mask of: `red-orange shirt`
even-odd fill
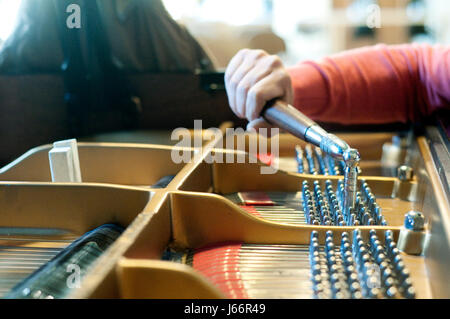
[[[306,61],[288,69],[291,76],[294,92],[294,106],[316,121],[345,124],[373,124],[416,121],[442,108],[450,109],[450,47],[438,45],[434,46],[413,44],[392,46],[380,45],[352,50],[337,54],[317,62]]]

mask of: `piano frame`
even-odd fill
[[[389,228],[397,239],[402,228],[404,213],[412,209],[423,212],[427,223],[423,256],[403,255],[411,274],[418,298],[450,298],[450,288],[446,284],[450,276],[450,216],[449,197],[436,161],[434,140],[426,135],[417,137],[409,149],[411,164],[416,174],[412,180],[402,181],[395,177],[363,176],[370,186],[385,211],[391,209],[388,226],[333,226],[289,225],[268,221],[251,215],[221,195],[241,191],[299,191],[303,180],[331,180],[334,184],[343,176],[321,176],[280,171],[271,175],[262,175],[258,172],[264,163],[207,163],[206,157],[216,152],[237,155],[241,150],[216,148],[217,144],[205,137],[202,149],[176,149],[191,152],[192,162],[185,164],[174,164],[170,159],[171,146],[118,143],[79,143],[79,150],[83,180],[83,184],[51,183],[46,155],[51,146],[47,145],[33,149],[0,170],[0,227],[56,228],[67,230],[79,235],[103,223],[116,222],[127,228],[113,245],[97,260],[82,282],[82,288],[71,293],[70,298],[224,298],[224,294],[195,270],[185,265],[161,261],[162,252],[168,244],[183,248],[196,248],[216,242],[231,241],[242,241],[246,243],[287,244],[308,244],[311,231],[319,230],[319,240],[323,242],[325,232],[330,229],[337,234],[359,228],[366,237],[370,229],[375,229],[380,234]],[[392,138],[392,133],[367,134],[354,133],[341,136],[351,145],[360,149],[368,171],[379,172],[380,146]],[[280,137],[280,156],[293,154],[293,146],[304,143],[283,133]],[[167,174],[176,175],[165,189],[152,189],[148,186]]]

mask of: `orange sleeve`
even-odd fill
[[[294,92],[294,106],[316,121],[332,123],[349,124],[375,124],[418,121],[422,116],[428,116],[436,110],[442,108],[449,108],[450,102],[450,48],[442,46],[416,45],[399,45],[395,46],[377,45],[343,52],[317,62],[306,61],[288,69],[291,76]]]

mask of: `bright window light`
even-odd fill
[[[177,20],[182,19],[182,18],[191,16],[195,10],[198,6],[198,1],[196,0],[163,0],[164,5],[172,17],[173,19]]]
[[[164,5],[173,18],[177,20],[185,18],[194,18],[200,21],[208,21],[221,22],[234,25],[243,25],[256,23],[264,16],[265,10],[264,5],[262,0],[204,0],[200,1],[196,0],[163,0]]]
[[[261,0],[229,0],[225,1],[209,0],[204,0],[200,12],[201,18],[208,21],[218,21],[234,25],[243,25],[255,23],[264,13],[264,8]]]
[[[16,22],[17,16],[22,0],[0,0],[0,43],[5,40],[10,36],[14,29]]]

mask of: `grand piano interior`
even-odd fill
[[[271,139],[248,133],[230,133],[229,129],[246,126],[230,112],[223,84],[223,74],[204,64],[201,71],[150,68],[117,70],[110,59],[83,58],[83,50],[73,45],[74,38],[65,28],[46,32],[58,34],[66,69],[60,73],[58,61],[52,61],[58,68],[32,66],[23,72],[0,68],[0,111],[8,116],[0,118],[2,147],[0,175],[0,297],[19,299],[86,298],[296,298],[342,299],[381,298],[411,299],[450,298],[450,125],[448,114],[439,115],[420,125],[339,126],[322,123],[326,129],[359,150],[361,156],[355,209],[348,213],[343,208],[344,164],[326,154],[319,148],[285,132]],[[96,40],[107,37],[100,28],[91,35],[81,34],[76,44],[91,46],[93,57],[104,57],[105,49],[114,49],[117,43]],[[59,154],[55,142],[76,138],[76,156],[59,166],[48,159]],[[190,145],[179,145],[173,140],[172,130],[180,126],[189,128]],[[88,6],[88,31],[102,12],[81,0],[76,2]],[[80,181],[59,180],[54,176],[76,171],[73,165],[80,167]],[[194,119],[203,119],[203,130],[193,130]],[[91,65],[95,70],[85,79],[81,71]],[[189,161],[176,162],[173,155],[183,154]],[[261,169],[277,167],[272,174],[261,174]],[[251,149],[252,140],[259,148]]]
[[[273,174],[261,175],[260,170],[267,163],[247,159],[245,163],[211,163],[208,157],[216,154],[237,156],[244,151],[215,147],[223,141],[205,141],[201,149],[142,144],[83,142],[78,145],[83,183],[52,183],[47,155],[52,146],[46,145],[33,149],[0,170],[2,242],[2,294],[16,298],[74,297],[91,298],[412,298],[433,298],[448,297],[448,229],[449,207],[446,171],[442,166],[449,159],[442,156],[447,142],[438,127],[428,127],[423,135],[399,133],[347,133],[341,136],[360,149],[362,154],[361,173],[358,180],[360,211],[353,221],[333,209],[333,204],[340,201],[337,189],[343,176],[292,172],[290,164]],[[69,246],[77,238],[84,249],[94,249],[86,243],[97,243],[95,254],[82,264],[81,289],[57,289],[45,280],[46,266],[63,272],[62,279],[70,257],[79,250]],[[312,147],[286,133],[280,136],[280,158],[296,160],[299,148]],[[113,224],[117,231],[106,244],[102,238],[83,242],[86,232]],[[392,175],[392,162],[384,163],[398,140],[406,137],[399,156],[398,175]],[[173,166],[170,160],[171,150],[192,154],[192,162]],[[373,276],[375,282],[378,274],[380,279],[379,286],[367,286]],[[171,176],[163,186],[153,187],[166,176]],[[62,252],[66,254],[51,263],[47,262]],[[267,154],[258,158],[268,161],[269,148]]]

